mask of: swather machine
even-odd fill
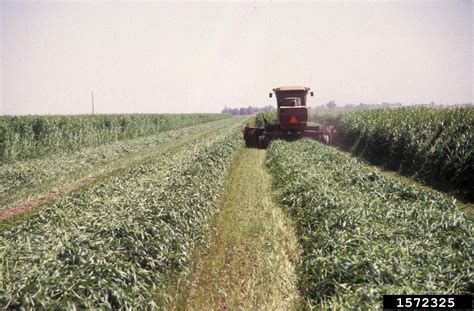
[[[262,129],[248,124],[244,127],[243,133],[244,139],[247,147],[253,147],[266,148],[271,140],[278,139],[294,140],[304,137],[312,138],[325,143],[329,145],[331,138],[331,131],[328,129],[323,129],[317,125],[311,126],[307,124],[308,120],[308,109],[306,105],[306,98],[310,88],[306,87],[295,86],[293,87],[281,87],[273,89],[277,100],[277,117],[280,123],[274,124],[270,124],[264,119],[265,125]],[[272,97],[273,93],[269,93],[269,97]],[[313,91],[309,94],[313,97]]]

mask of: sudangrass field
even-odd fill
[[[309,306],[319,309],[379,309],[382,294],[458,294],[472,292],[474,276],[473,261],[473,224],[453,203],[442,195],[398,180],[385,177],[376,170],[357,160],[315,141],[302,140],[294,143],[279,141],[272,142],[267,155],[267,164],[274,178],[274,186],[278,193],[280,201],[295,220],[299,237],[303,250],[299,272],[300,287]]]
[[[470,201],[474,201],[474,155],[473,151],[474,137],[474,108],[470,107],[460,108],[432,109],[424,108],[410,108],[363,110],[355,110],[347,112],[332,112],[327,109],[314,112],[312,119],[323,122],[330,122],[336,120],[340,124],[338,143],[351,152],[364,158],[375,164],[412,176],[429,184],[442,187],[448,190],[453,190]]]
[[[308,118],[309,118],[309,121],[315,122],[325,126],[329,126],[333,125],[340,126],[345,116],[356,110],[354,109],[347,109],[335,108],[331,109],[327,108],[317,108],[310,111]]]
[[[0,116],[0,163],[16,160],[35,158],[58,152],[66,152],[73,151],[90,146],[95,146],[120,140],[141,137],[168,130],[190,126],[206,122],[215,121],[229,116],[225,114],[132,114],[128,115],[106,115],[54,116]]]
[[[88,177],[98,177],[127,167],[135,162],[139,162],[153,157],[157,154],[164,153],[180,144],[184,144],[210,132],[219,131],[221,127],[230,126],[236,121],[231,118],[226,118],[215,122],[208,122],[197,125],[174,130],[165,131],[139,138],[116,141],[111,143],[98,146],[87,147],[67,153],[56,153],[43,157],[0,164],[0,211],[6,209],[18,201],[34,197],[55,187],[63,186],[76,180]]]
[[[243,147],[242,128],[248,120],[220,115],[149,115],[0,118],[0,221],[0,308],[17,310],[48,309],[179,309],[180,303],[202,301],[207,308],[243,308],[245,300],[251,308],[266,308],[271,305],[308,309],[342,309],[379,310],[383,294],[460,294],[474,292],[474,247],[472,215],[459,211],[453,198],[417,183],[408,183],[368,164],[365,160],[430,181],[446,183],[464,193],[472,193],[473,109],[410,109],[331,112],[311,117],[320,123],[339,126],[338,143],[362,158],[358,158],[313,140],[273,141],[267,150],[239,150]],[[256,126],[277,122],[276,113],[258,113],[255,119]],[[205,254],[217,254],[219,266],[206,264]],[[20,208],[36,200],[41,202],[24,210]],[[276,283],[267,287],[264,279]],[[79,183],[69,191],[60,190]]]
[[[125,173],[94,185],[56,201],[22,222],[5,228],[0,233],[1,274],[0,283],[0,306],[16,309],[60,309],[64,308],[115,309],[123,308],[144,309],[163,306],[167,300],[166,289],[170,281],[189,263],[195,245],[204,241],[209,229],[208,219],[216,212],[216,202],[223,190],[223,181],[234,154],[241,146],[241,120],[236,120],[221,130],[208,133],[197,139],[132,167]]]
[[[278,121],[276,112],[260,112],[256,114],[255,121],[255,125],[258,127],[264,127],[265,125],[264,119],[265,119],[271,124],[277,123]]]

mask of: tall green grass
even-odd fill
[[[329,120],[338,118],[340,125],[338,143],[351,152],[368,160],[372,163],[413,176],[431,185],[440,186],[449,190],[455,189],[460,195],[471,201],[474,200],[474,145],[474,107],[439,109],[415,108],[360,110],[351,111],[332,116],[326,112],[316,111],[312,118],[322,120]]]
[[[356,110],[350,109],[342,109],[336,108],[332,109],[324,108],[316,108],[318,109],[311,110],[309,116],[309,121],[311,121],[324,125],[324,126],[339,125],[343,122],[344,117]]]
[[[279,123],[278,122],[277,117],[277,113],[275,112],[261,112],[256,114],[255,123],[256,126],[259,127],[264,127],[265,125],[264,119],[265,119],[271,124]]]
[[[84,147],[95,146],[120,140],[141,137],[168,130],[180,128],[221,119],[230,116],[225,114],[136,114],[132,115],[60,116],[0,116],[0,163],[15,160],[20,160],[40,157],[57,152],[66,152],[78,150]]]

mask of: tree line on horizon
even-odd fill
[[[436,104],[432,102],[424,104],[412,104],[404,105],[399,102],[393,103],[386,102],[378,103],[367,103],[353,104],[337,105],[335,101],[332,100],[325,104],[311,107],[314,109],[337,109],[350,109],[348,110],[357,109],[371,109],[390,108],[413,107],[437,108],[450,107],[459,107],[472,106],[472,103],[450,105]],[[238,108],[230,108],[226,106],[222,111],[222,113],[226,113],[234,115],[253,115],[260,112],[271,112],[276,111],[276,108],[271,105],[269,105],[262,107],[255,107],[251,106]]]
[[[251,106],[238,108],[230,108],[226,106],[225,107],[222,111],[222,113],[228,113],[234,115],[251,115],[255,114],[259,112],[269,112],[276,111],[276,110],[273,106],[269,105],[262,107],[255,107]]]

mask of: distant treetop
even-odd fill
[[[252,106],[237,108],[230,108],[226,106],[222,111],[222,113],[228,113],[234,115],[251,115],[255,114],[259,112],[269,112],[277,110],[273,107],[274,106],[268,105],[264,107],[252,107]]]

